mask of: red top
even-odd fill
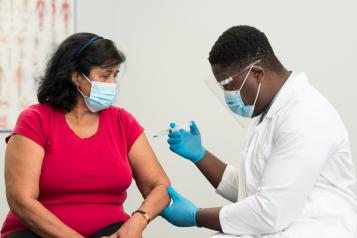
[[[100,229],[113,223],[127,220],[129,216],[123,211],[123,204],[126,198],[126,191],[132,182],[132,171],[127,156],[133,143],[144,130],[131,114],[123,109],[112,107],[99,112],[99,124],[97,132],[89,138],[81,139],[71,130],[66,121],[64,111],[56,110],[46,104],[37,104],[29,107],[20,114],[13,132],[6,139],[6,143],[13,134],[20,134],[32,140],[44,148],[45,152],[41,173],[39,188],[40,192],[38,200],[63,222],[84,236],[88,236]],[[27,229],[16,216],[10,210],[1,230],[1,238],[17,230]]]

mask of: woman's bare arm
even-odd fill
[[[17,215],[26,226],[37,234],[42,237],[57,237],[84,237],[66,225],[47,209],[37,200],[39,195],[39,181],[44,154],[44,149],[32,140],[20,135],[15,135],[10,138],[6,148],[5,159],[5,180],[7,201],[12,212]]]
[[[129,153],[129,159],[133,173],[134,178],[139,189],[144,199],[144,200],[138,209],[146,212],[151,219],[154,219],[171,201],[166,189],[170,184],[170,182],[157,159],[144,133],[143,132],[133,144]],[[127,238],[141,238],[143,230],[146,228],[147,222],[143,215],[136,212],[116,233],[110,236],[110,238],[124,237]]]
[[[139,136],[139,137],[133,145],[129,153],[129,158],[131,166],[133,170],[133,175],[137,185],[140,191],[144,198],[143,202],[139,209],[146,211],[150,215],[152,219],[156,217],[169,203],[170,199],[166,189],[170,184],[169,178],[168,178],[156,157],[144,133]]]

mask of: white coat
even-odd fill
[[[309,83],[304,73],[292,73],[276,97],[268,112],[261,123],[253,127],[237,168],[228,165],[225,171],[221,182],[217,188],[219,194],[233,202],[220,210],[219,218],[224,234],[215,234],[214,238],[224,237],[265,238],[357,238],[357,198],[356,179],[351,156],[348,132],[338,114],[331,104],[316,90]]]

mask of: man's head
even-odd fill
[[[272,48],[267,38],[264,33],[253,27],[249,26],[234,26],[225,31],[216,41],[209,54],[209,62],[213,65],[229,66],[233,64],[239,65],[243,67],[258,59],[262,59],[261,65],[273,71],[280,71],[284,68],[276,57]]]
[[[283,83],[281,79],[286,79],[286,70],[276,57],[272,48],[267,38],[264,33],[253,27],[249,26],[234,26],[225,31],[216,41],[209,54],[209,61],[217,81],[223,80],[229,77],[233,79],[230,83],[224,86],[225,91],[233,91],[241,88],[241,95],[245,105],[253,105],[256,98],[259,86],[261,86],[259,96],[257,100],[253,116],[259,115],[264,111]],[[243,87],[241,87],[244,80],[245,80]]]

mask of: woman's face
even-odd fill
[[[87,77],[90,81],[93,81],[105,83],[116,83],[116,78],[119,72],[119,65],[115,65],[117,66],[107,67],[93,67]],[[79,87],[82,92],[85,96],[89,96],[90,95],[91,83],[81,74],[78,75],[79,79],[77,81]]]

